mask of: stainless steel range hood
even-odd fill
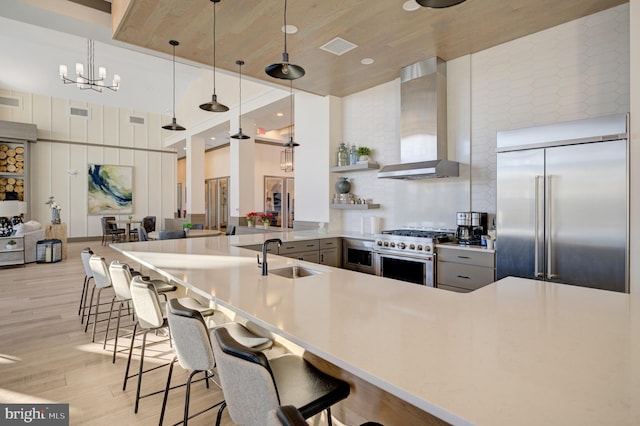
[[[446,63],[439,58],[435,57],[406,67],[401,70],[401,164],[384,166],[378,174],[378,178],[413,179],[421,179],[445,177],[455,177],[459,175],[459,163],[447,160],[446,97]]]

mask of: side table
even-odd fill
[[[61,223],[59,224],[47,224],[45,230],[45,239],[57,239],[62,241],[62,260],[67,258],[67,223]]]
[[[24,237],[9,236],[7,237],[0,237],[0,266],[19,265],[25,265],[24,248]],[[17,244],[9,245],[9,241],[15,242]]]

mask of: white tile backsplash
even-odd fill
[[[361,217],[381,216],[381,228],[386,229],[404,225],[443,227],[455,227],[455,211],[466,210],[496,212],[496,131],[506,130],[629,111],[629,5],[624,4],[617,7],[448,62],[448,86],[465,89],[448,92],[449,145],[454,144],[455,160],[461,162],[461,177],[423,181],[400,181],[377,178],[376,170],[349,174],[356,197],[372,198],[382,206],[377,210],[343,212],[343,225],[346,230],[359,231]],[[372,159],[384,165],[399,162],[400,83],[398,79],[343,99],[343,137],[345,142],[370,146],[373,151]]]

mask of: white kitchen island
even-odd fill
[[[262,276],[256,262],[256,252],[236,247],[259,243],[270,237],[288,240],[314,239],[341,236],[337,234],[318,235],[316,231],[126,243],[112,246],[134,260],[166,276],[218,304],[226,307],[295,343],[315,355],[445,421],[457,425],[640,425],[640,297],[509,277],[465,295],[272,255],[268,259],[270,270],[294,264],[302,264],[323,273],[293,280],[273,274]]]

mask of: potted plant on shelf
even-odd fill
[[[357,151],[358,153],[358,162],[362,163],[365,162],[369,161],[369,156],[371,152],[371,149],[365,146],[360,146]]]
[[[254,227],[255,225],[256,218],[257,214],[256,212],[250,212],[246,215],[247,225],[249,227]]]
[[[183,229],[186,235],[187,233],[187,236],[192,227],[193,226],[192,223],[188,222],[187,222],[183,224]]]
[[[271,213],[264,213],[260,215],[260,220],[263,225],[264,228],[267,229],[270,227],[271,221],[273,218],[273,214]]]
[[[11,250],[15,249],[17,246],[17,242],[14,240],[9,240],[6,245],[6,249]]]

